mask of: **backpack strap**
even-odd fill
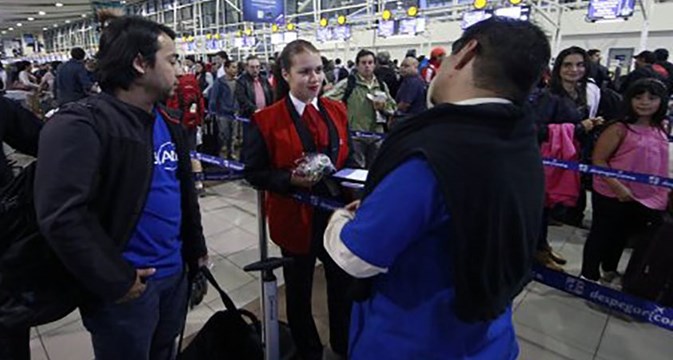
[[[342,102],[346,104],[352,93],[356,85],[356,79],[355,75],[349,75],[347,78],[347,85],[344,94],[342,98]]]

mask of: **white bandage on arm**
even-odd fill
[[[386,273],[388,269],[379,267],[371,264],[362,259],[355,254],[346,246],[341,238],[341,232],[345,225],[355,217],[352,213],[344,209],[336,210],[332,216],[325,231],[324,240],[324,245],[327,252],[339,267],[352,276],[358,278],[368,278],[382,273]]]

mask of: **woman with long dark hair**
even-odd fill
[[[253,114],[252,122],[243,151],[246,164],[246,179],[255,186],[267,191],[266,206],[271,240],[280,246],[283,256],[293,259],[292,263],[285,265],[283,269],[286,287],[287,311],[289,325],[301,358],[305,360],[322,359],[323,348],[313,318],[311,308],[312,282],[316,259],[320,259],[324,266],[327,286],[330,334],[330,344],[333,352],[345,358],[347,354],[348,332],[351,305],[346,293],[351,281],[350,277],[334,263],[323,247],[323,236],[331,212],[300,203],[287,195],[295,192],[311,194],[344,201],[337,185],[324,180],[315,180],[296,171],[296,162],[307,153],[320,153],[328,156],[338,170],[350,162],[349,136],[346,109],[342,103],[321,97],[320,92],[324,77],[323,66],[319,52],[309,41],[297,40],[288,44],[279,56],[276,78],[276,103]]]
[[[661,222],[661,212],[666,209],[668,192],[665,188],[599,176],[594,176],[593,209],[593,220],[589,236],[584,248],[582,268],[582,276],[590,280],[601,280],[611,284],[618,276],[617,267],[628,238],[644,229],[647,224]],[[600,135],[593,153],[593,165],[627,171],[657,175],[664,177],[668,176],[668,138],[663,125],[666,116],[668,95],[666,87],[661,81],[653,79],[644,79],[636,82],[627,90],[623,103],[626,116],[609,125]]]
[[[622,99],[615,92],[608,90],[601,90],[589,77],[588,67],[590,63],[589,57],[584,49],[574,46],[561,51],[555,60],[550,81],[550,92],[570,101],[574,107],[574,116],[584,120],[579,123],[586,129],[585,133],[578,137],[581,149],[580,161],[586,163],[590,162],[590,158],[594,143],[598,133],[595,129],[603,124],[605,120],[615,120],[619,115],[619,103]],[[576,227],[583,227],[584,211],[586,207],[586,190],[591,190],[591,178],[587,176],[582,177],[580,196],[575,207],[568,208],[563,221]]]

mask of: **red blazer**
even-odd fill
[[[306,151],[296,124],[299,120],[295,110],[289,98],[285,98],[254,114],[252,120],[258,127],[266,145],[272,168],[291,171],[295,166],[295,161],[303,156]],[[267,191],[265,204],[271,240],[284,249],[295,254],[308,254],[310,249],[313,219],[313,210],[311,206],[300,203],[289,197]],[[319,98],[319,107],[322,114],[327,117],[330,130],[330,150],[336,153],[335,168],[340,169],[344,167],[349,154],[347,114],[345,106],[340,102],[324,98]]]

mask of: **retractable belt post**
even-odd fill
[[[279,331],[277,279],[273,271],[290,261],[290,259],[268,257],[268,246],[266,232],[266,217],[264,203],[264,191],[257,189],[259,249],[260,253],[260,261],[248,265],[244,267],[244,271],[249,272],[261,271],[261,303],[263,315],[263,335],[265,350],[265,360],[276,360],[280,359],[280,335]]]

